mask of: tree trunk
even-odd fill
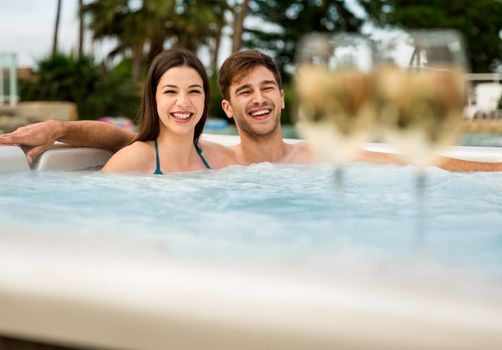
[[[79,0],[78,2],[79,8],[79,31],[78,52],[78,56],[80,59],[83,55],[83,51],[84,31],[84,23],[83,4],[83,0]]]
[[[58,35],[60,18],[61,6],[62,2],[63,1],[59,0],[57,2],[57,9],[55,25],[54,31],[53,42],[52,52],[52,56],[55,56],[56,53],[58,49],[57,50],[58,42]]]
[[[132,47],[132,78],[134,83],[138,83],[140,74],[141,72],[141,66],[143,57],[143,53],[144,43],[139,43],[141,44],[134,44]]]
[[[235,17],[233,32],[232,47],[232,53],[236,52],[240,49],[242,45],[242,41],[243,27],[244,20],[247,15],[249,7],[249,0],[243,0],[239,10]]]
[[[217,31],[215,38],[214,46],[212,47],[211,58],[211,64],[210,68],[213,75],[216,75],[217,71],[218,57],[221,41],[221,37],[222,33],[223,25],[219,25]]]
[[[156,55],[163,51],[165,38],[159,36],[155,36],[150,39],[150,49],[148,55],[148,62],[146,63],[150,64],[152,62]]]

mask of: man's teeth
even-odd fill
[[[172,115],[177,119],[188,119],[190,117],[191,113],[173,113]]]
[[[259,116],[264,115],[270,113],[271,110],[270,109],[266,109],[264,110],[260,110],[255,112],[249,113],[253,116]]]

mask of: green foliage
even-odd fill
[[[364,7],[370,18],[377,24],[383,27],[391,26],[405,28],[453,28],[463,33],[466,40],[471,69],[474,72],[487,72],[495,70],[501,63],[502,51],[502,44],[498,34],[502,27],[502,0],[478,0],[474,1],[462,0],[455,1],[451,0],[416,0],[412,1],[402,0],[359,0],[360,4]]]
[[[250,14],[262,20],[267,25],[262,25],[258,28],[246,28],[243,37],[245,45],[269,52],[274,57],[286,82],[290,79],[289,75],[294,59],[296,44],[302,35],[311,32],[336,32],[340,31],[353,32],[358,32],[363,24],[363,20],[354,15],[348,7],[345,0],[255,0],[250,2]]]
[[[210,78],[210,87],[211,95],[210,99],[209,116],[218,118],[227,119],[226,115],[223,110],[221,106],[222,97],[219,90],[217,82],[217,75],[213,74]]]
[[[139,79],[141,66],[145,63],[143,58],[145,49],[148,48],[147,63],[153,60],[154,56],[161,51],[166,43],[186,48],[195,52],[203,45],[209,46],[211,52],[215,47],[214,42],[219,40],[221,29],[225,24],[224,11],[228,9],[227,1],[215,0],[198,1],[192,0],[147,0],[133,2],[126,0],[93,0],[84,6],[84,13],[90,17],[89,26],[93,33],[93,40],[100,40],[110,38],[116,39],[117,45],[109,54],[110,58],[117,55],[124,57],[131,57],[133,61],[132,75],[135,80]]]
[[[294,101],[294,93],[293,89],[292,84],[285,84],[284,83],[283,88],[285,95],[285,109],[282,111],[281,116],[281,123],[284,125],[290,125],[294,124],[294,110],[295,106]]]
[[[130,67],[126,69],[120,66],[110,72],[106,71],[103,67],[95,64],[91,57],[83,57],[76,59],[69,55],[58,53],[56,55],[47,57],[38,62],[38,67],[36,78],[22,83],[20,87],[21,100],[54,100],[76,102],[81,119],[94,119],[106,115],[123,115],[134,116],[139,100],[135,89],[130,78]]]

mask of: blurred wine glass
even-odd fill
[[[379,47],[379,64],[374,76],[375,86],[374,99],[378,125],[385,140],[399,148],[410,163],[416,166],[422,175],[426,167],[435,164],[443,150],[455,142],[461,130],[464,110],[467,100],[467,87],[463,78],[466,71],[466,62],[464,46],[460,34],[451,30],[423,30],[401,33],[394,37],[382,41]]]
[[[454,143],[460,134],[467,100],[467,86],[464,76],[466,72],[466,57],[461,34],[451,30],[423,30],[402,33],[382,41],[378,47],[379,63],[374,72],[374,104],[377,123],[385,140],[392,144],[402,151],[405,158],[417,168],[416,192],[417,200],[417,220],[416,225],[419,255],[423,256],[425,249],[426,221],[426,167],[438,163],[441,152]]]
[[[296,125],[300,135],[309,143],[314,151],[323,159],[330,161],[336,165],[337,182],[342,181],[341,165],[355,158],[360,149],[361,144],[367,140],[371,125],[373,114],[370,104],[371,84],[369,77],[373,67],[375,50],[372,42],[364,37],[353,34],[337,34],[311,33],[303,37],[299,43],[296,56],[297,71],[295,77],[295,90],[297,98]]]

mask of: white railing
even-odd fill
[[[476,119],[483,119],[502,120],[502,110],[500,110],[499,105],[502,95],[502,73],[471,73],[464,76],[471,86],[471,93],[466,111],[467,118],[471,120]]]
[[[0,106],[7,103],[11,106],[15,106],[19,99],[18,95],[17,86],[17,76],[16,72],[17,66],[17,57],[15,53],[0,53]],[[6,77],[8,84],[5,84]],[[6,76],[3,74],[7,72]]]

